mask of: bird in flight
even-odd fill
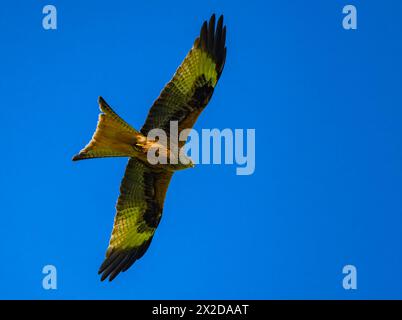
[[[151,164],[147,159],[148,151],[157,144],[159,140],[146,138],[151,129],[163,129],[170,143],[170,121],[177,121],[179,135],[183,130],[192,128],[198,117],[210,100],[224,67],[226,55],[226,28],[223,24],[223,16],[220,16],[216,24],[214,13],[208,22],[204,21],[199,36],[195,40],[192,47],[172,78],[163,89],[153,104],[141,130],[137,131],[116,114],[103,98],[99,97],[100,113],[96,130],[90,142],[78,154],[73,157],[73,161],[95,158],[110,157],[128,157],[129,159],[120,188],[120,193],[116,206],[116,213],[112,232],[105,259],[97,273],[102,274],[101,281],[107,278],[111,281],[120,273],[126,271],[134,262],[142,257],[150,245],[162,214],[165,196],[169,183],[175,171],[188,168],[193,166],[191,162],[171,164]],[[169,143],[158,147],[165,148],[166,154],[170,154]],[[178,142],[180,148],[186,142]]]

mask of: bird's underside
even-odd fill
[[[208,23],[205,21],[201,29],[200,35],[195,41],[193,46],[171,80],[164,88],[153,104],[146,120],[140,132],[134,129],[118,116],[100,96],[99,103],[102,112],[99,117],[97,128],[89,144],[75,156],[73,160],[107,157],[130,157],[126,169],[120,188],[120,194],[116,206],[116,214],[112,233],[105,259],[99,270],[102,281],[107,278],[111,281],[121,272],[125,271],[137,260],[143,256],[150,244],[161,218],[165,196],[172,175],[177,170],[186,168],[190,166],[179,163],[178,165],[164,164],[155,165],[149,163],[147,156],[148,150],[158,142],[147,138],[149,131],[156,128],[164,130],[169,138],[170,121],[178,121],[178,133],[185,129],[192,128],[198,117],[209,101],[225,64],[226,52],[225,42],[226,34],[226,28],[223,24],[223,15],[219,18],[215,28],[215,15],[212,15]],[[168,150],[168,146],[160,146]]]

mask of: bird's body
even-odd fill
[[[226,56],[225,40],[226,36],[226,29],[223,25],[223,16],[220,17],[215,28],[215,15],[212,15],[209,24],[205,21],[202,27],[200,35],[195,41],[193,47],[177,70],[171,81],[167,84],[150,109],[148,116],[141,130],[137,131],[120,118],[100,96],[99,103],[102,112],[99,117],[97,128],[89,144],[72,159],[77,160],[104,157],[130,157],[120,189],[120,194],[116,207],[117,212],[111,237],[105,260],[99,270],[103,280],[107,278],[111,281],[121,272],[127,270],[137,259],[141,258],[149,246],[161,218],[165,196],[171,177],[175,171],[191,167],[193,163],[176,158],[172,161],[170,134],[170,122],[177,122],[179,135],[185,129],[192,128],[198,117],[208,103],[223,69]],[[150,164],[148,156],[149,150],[156,147],[160,151],[165,152],[168,158],[166,163]],[[148,134],[153,129],[160,129],[166,132],[168,141],[164,144],[157,140],[148,138]],[[178,142],[179,149],[185,142]]]

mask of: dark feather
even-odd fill
[[[107,258],[105,260],[100,268],[98,273],[102,274],[101,281],[103,281],[109,277],[109,281],[111,281],[117,277],[120,273],[125,271],[131,267],[136,261],[142,257],[149,247],[152,240],[152,236],[150,239],[145,242],[140,246],[129,250],[115,251]]]
[[[214,47],[214,43],[215,25],[215,14],[213,14],[210,19],[208,27],[208,50],[211,55],[213,55],[214,51],[213,49]]]
[[[226,55],[226,49],[225,45],[226,39],[226,26],[223,26],[223,14],[219,17],[217,25],[215,30],[215,14],[213,14],[210,19],[209,24],[205,21],[202,26],[200,36],[200,40],[195,42],[198,47],[207,52],[216,63],[216,68],[218,75],[218,79],[222,73]]]
[[[207,23],[205,20],[204,22],[201,29],[200,38],[200,42],[201,46],[204,51],[207,51],[208,39],[208,30]]]

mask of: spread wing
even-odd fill
[[[114,279],[120,272],[125,271],[138,259],[143,255],[148,248],[152,240],[155,230],[159,223],[162,214],[164,199],[172,174],[166,171],[156,172],[145,164],[134,158],[130,158],[126,170],[120,189],[120,195],[116,207],[117,212],[115,217],[113,230],[108,248],[106,254],[106,258],[100,268],[98,273],[102,275],[101,279],[102,281],[109,276],[110,281]]]
[[[192,128],[197,118],[209,101],[225,64],[226,52],[225,42],[226,36],[226,26],[223,26],[223,16],[220,16],[215,29],[215,15],[212,15],[208,24],[205,20],[201,30],[200,35],[195,41],[193,46],[169,83],[165,86],[160,95],[153,104],[143,127],[140,132],[146,136],[150,130],[154,128],[163,129],[169,136],[170,121],[178,121],[179,127],[179,134],[183,129]]]
[[[220,17],[215,28],[215,15],[211,16],[209,23],[204,22],[199,36],[195,41],[193,46],[171,80],[165,87],[150,109],[148,116],[141,130],[142,134],[146,136],[151,129],[157,128],[162,129],[169,134],[170,130],[170,121],[178,121],[179,127],[179,133],[184,129],[192,127],[197,118],[209,101],[223,69],[226,56],[225,40],[226,36],[226,29],[223,25],[223,16]],[[102,276],[102,281],[108,277],[111,282],[120,272],[125,271],[138,259],[145,253],[151,243],[155,230],[159,223],[162,213],[164,200],[168,185],[172,176],[171,172],[163,171],[157,172],[138,160],[130,158],[120,189],[121,193],[116,207],[117,212],[111,237],[105,260],[98,271]]]

